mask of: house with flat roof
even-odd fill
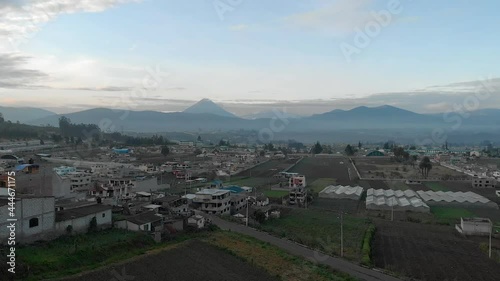
[[[205,189],[200,191],[195,194],[196,197],[193,199],[193,203],[200,205],[200,209],[205,212],[211,214],[217,214],[222,215],[230,213],[231,207],[230,199],[231,191],[227,190],[215,189]]]
[[[75,208],[67,209],[56,212],[55,227],[55,231],[59,234],[63,234],[67,232],[68,226],[71,225],[72,233],[84,233],[88,231],[91,222],[94,218],[96,219],[97,229],[101,229],[110,228],[112,225],[112,206],[96,204]]]
[[[158,227],[163,228],[163,216],[158,214],[153,211],[149,211],[125,218],[124,220],[117,222],[116,227],[132,231],[154,231]]]

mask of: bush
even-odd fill
[[[371,225],[367,230],[364,237],[362,247],[362,255],[361,264],[367,266],[371,267],[372,266],[371,253],[371,248],[372,240],[374,236],[376,229],[374,225]]]

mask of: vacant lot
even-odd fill
[[[339,212],[328,211],[317,209],[292,209],[288,214],[284,214],[282,218],[268,221],[261,226],[262,230],[278,235],[323,251],[331,255],[340,256],[340,246],[341,228]],[[370,223],[366,219],[355,217],[351,215],[344,215],[344,256],[351,260],[359,261],[361,245],[364,234]]]
[[[487,255],[481,251],[479,243],[469,239],[459,236],[454,229],[448,226],[444,226],[399,222],[392,222],[381,220],[375,220],[377,229],[373,243],[373,259],[376,267],[384,268],[402,275],[421,280],[455,280],[460,281],[471,280],[497,280],[500,275],[500,266],[495,261],[488,259]]]
[[[306,157],[288,172],[296,172],[305,175],[307,183],[311,183],[318,179],[335,179],[337,184],[345,185],[349,185],[356,182],[355,171],[347,158],[341,157],[328,158],[316,157]],[[352,182],[349,175],[349,168],[353,179]]]
[[[415,166],[406,165],[392,161],[388,158],[373,158],[367,157],[365,158],[358,158],[354,159],[356,167],[360,173],[362,178],[368,179],[372,178],[377,179],[383,178],[398,179],[418,179],[423,178],[417,162]],[[430,178],[466,178],[467,176],[462,173],[452,170],[434,163],[429,175]]]

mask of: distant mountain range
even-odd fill
[[[19,107],[21,108],[13,107],[6,107],[0,106],[0,113],[2,113],[5,120],[9,120],[14,123],[18,121],[21,123],[25,123],[50,116],[54,116],[58,114],[47,110],[37,108],[25,107]]]
[[[363,139],[364,134],[370,131],[370,137],[378,133],[382,137],[386,137],[393,132],[397,136],[410,136],[416,137],[423,134],[430,135],[434,129],[442,129],[458,138],[457,132],[467,132],[466,136],[474,136],[478,139],[485,134],[491,137],[500,136],[500,109],[487,109],[471,112],[469,116],[461,116],[456,113],[446,115],[442,114],[420,114],[391,106],[368,107],[363,106],[348,110],[337,110],[305,117],[280,115],[276,117],[276,112],[268,112],[242,117],[234,115],[208,99],[204,99],[182,112],[165,113],[153,111],[127,111],[102,108],[97,108],[63,115],[69,118],[75,123],[87,123],[98,124],[105,131],[121,131],[143,133],[174,132],[226,132],[232,130],[250,130],[272,132],[276,138],[282,137],[293,138],[298,135],[307,136],[326,134],[332,135],[336,131],[350,131],[356,138]],[[49,125],[58,126],[58,120],[60,116],[48,111],[29,108],[16,108],[14,112],[0,108],[7,118],[14,116],[15,120],[34,125]]]

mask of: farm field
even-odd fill
[[[401,163],[391,162],[390,158],[373,158],[368,157],[364,158],[357,158],[353,159],[358,170],[362,178],[368,179],[372,178],[377,179],[383,178],[402,179],[419,179],[423,178],[417,164],[413,167],[410,165],[405,165]],[[440,179],[444,177],[459,178],[467,178],[467,176],[462,173],[449,169],[438,164],[433,163],[433,167],[429,175],[430,178],[438,178]]]
[[[443,207],[433,206],[435,207],[431,207],[431,212],[437,220],[443,223],[453,224],[459,222],[460,218],[465,217],[473,217],[476,215],[471,211],[463,208]]]
[[[235,233],[227,232],[216,232],[213,236],[205,240],[209,243],[230,252],[230,253],[239,257],[259,268],[264,268],[270,275],[278,277],[282,280],[295,280],[299,281],[304,280],[316,280],[320,281],[335,280],[339,281],[346,280],[356,280],[345,274],[333,271],[329,268],[317,265],[298,257],[293,256],[278,248],[268,243],[258,240],[254,238]]]
[[[279,279],[274,276],[269,275],[264,269],[256,267],[223,250],[197,240],[187,242],[185,245],[166,251],[149,255],[110,268],[106,268],[77,277],[68,279],[72,281],[109,280],[114,280],[116,273],[124,273],[131,278],[134,277],[135,280],[187,280],[229,280],[246,281],[261,280],[270,281]]]
[[[261,164],[254,167],[248,170],[239,173],[235,176],[242,177],[246,177],[267,178],[272,178],[276,174],[286,169],[295,163],[299,159],[291,159],[275,160],[273,159]]]
[[[493,260],[488,259],[487,255],[480,248],[480,244],[474,240],[462,237],[452,228],[448,226],[431,225],[402,222],[393,222],[375,219],[374,223],[378,227],[372,244],[373,259],[376,267],[383,268],[401,275],[420,280],[455,280],[459,281],[480,280],[497,280],[500,273],[500,265]]]
[[[309,182],[307,185],[307,187],[315,193],[319,193],[321,191],[326,187],[330,185],[336,185],[336,179],[330,178],[320,178],[313,181],[314,182]]]
[[[356,214],[365,210],[365,201],[358,201],[346,199],[337,199],[319,198],[315,198],[313,202],[309,205],[311,209],[320,209],[333,211],[340,212],[341,210],[350,214]]]
[[[149,254],[121,264],[114,265],[109,268],[105,268],[79,276],[66,279],[71,281],[104,280],[116,280],[116,274],[126,275],[135,280],[177,280],[181,281],[202,280],[225,280],[248,281],[294,280],[299,281],[313,280],[326,281],[341,281],[354,280],[345,274],[333,271],[325,267],[319,266],[301,258],[293,256],[274,246],[256,239],[225,231],[215,231],[203,238],[187,241],[178,247]]]
[[[430,189],[428,190],[437,191],[442,191],[444,192],[449,191],[448,188],[439,182],[425,182],[424,185]]]
[[[279,198],[283,197],[288,196],[289,192],[284,190],[266,190],[262,193],[264,193],[264,195],[270,198]]]
[[[16,274],[24,280],[39,280],[59,277],[77,273],[81,271],[92,269],[109,263],[128,258],[141,254],[155,246],[153,239],[149,236],[134,232],[114,229],[95,233],[70,237],[62,237],[50,242],[37,243],[28,247],[24,246],[18,247],[16,253],[18,256],[18,263],[16,267]],[[0,272],[3,276],[4,269],[2,265]],[[2,252],[2,257],[6,256]]]
[[[278,236],[285,237],[302,244],[318,249],[335,256],[340,256],[340,220],[339,213],[330,211],[315,209],[292,209],[287,213],[282,213],[282,218],[268,221],[259,227],[266,232],[272,233]],[[361,245],[364,234],[370,223],[367,219],[356,217],[352,215],[344,215],[344,257],[354,261],[359,261],[361,257]]]
[[[337,184],[348,185],[352,184],[356,182],[355,178],[356,178],[354,169],[347,158],[343,157],[321,158],[323,157],[306,157],[288,172],[296,172],[305,175],[308,183],[311,183],[318,179],[335,179]],[[352,176],[354,180],[351,181],[349,177],[348,168],[350,168]],[[342,162],[344,164],[339,164]]]

